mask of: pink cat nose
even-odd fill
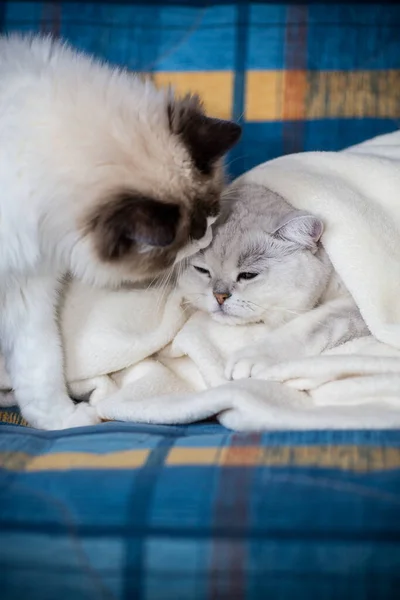
[[[219,293],[213,292],[213,294],[217,301],[219,305],[221,305],[232,295],[229,293]]]

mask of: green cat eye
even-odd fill
[[[197,271],[210,277],[210,272],[206,269],[193,265],[193,266]]]
[[[240,272],[237,278],[237,281],[244,280],[250,280],[255,278],[256,276],[257,278],[258,273],[246,272],[242,272],[241,274]]]

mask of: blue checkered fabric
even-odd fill
[[[307,150],[337,150],[398,128],[400,121],[400,5],[395,3],[359,2],[292,3],[237,0],[193,0],[144,0],[140,1],[88,2],[0,2],[0,30],[50,33],[65,38],[79,48],[131,69],[150,74],[161,85],[171,83],[182,93],[193,89],[201,93],[210,112],[220,117],[232,117],[242,122],[244,129],[242,140],[230,156],[230,172],[237,175],[261,162],[283,154]]]
[[[0,429],[0,598],[8,600],[98,600],[102,599],[147,600],[258,600],[265,598],[284,600],[303,599],[395,599],[398,595],[400,555],[400,434],[396,432],[347,432],[234,434],[213,423],[183,427],[168,427],[110,423],[95,427],[61,432],[43,432],[6,424]]]

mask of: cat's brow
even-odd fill
[[[243,268],[244,266],[255,265],[256,263],[263,262],[263,263],[269,258],[273,256],[272,248],[266,245],[261,246],[251,246],[241,251],[238,260],[238,267]]]
[[[252,266],[261,268],[266,268],[267,263],[270,261],[280,261],[297,249],[289,244],[280,242],[280,241],[274,239],[272,240],[266,240],[265,243],[250,245],[241,251],[238,260],[238,267],[240,268]]]

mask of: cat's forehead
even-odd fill
[[[275,256],[279,250],[279,244],[272,237],[263,231],[255,229],[247,231],[235,231],[231,230],[227,236],[227,230],[217,233],[211,246],[204,251],[203,258],[207,265],[215,271],[221,270],[228,271],[242,268]]]
[[[247,241],[248,242],[238,249],[237,265],[240,269],[247,267],[276,256],[278,250],[277,245],[271,237],[266,234],[263,235],[255,236]]]
[[[207,262],[216,265],[234,263],[236,263],[238,259],[240,251],[245,245],[245,236],[243,231],[236,227],[234,222],[230,222],[218,228],[214,237],[212,243],[204,252],[204,257]]]

